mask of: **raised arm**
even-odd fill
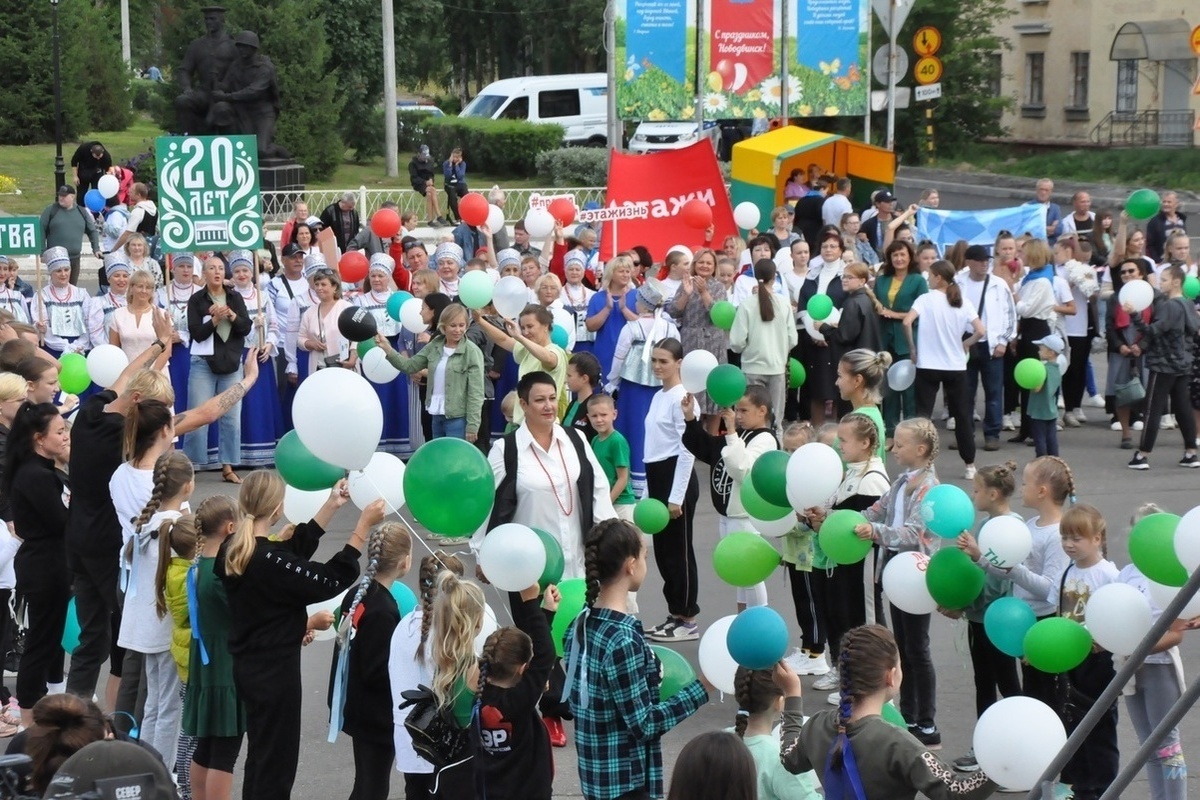
[[[240,402],[257,380],[259,372],[258,349],[252,347],[247,350],[244,365],[244,374],[242,379],[231,387],[193,409],[189,409],[175,416],[174,421],[175,433],[180,436],[216,421]]]

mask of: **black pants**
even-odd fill
[[[699,494],[697,479],[693,471],[689,479],[680,517],[671,519],[666,528],[654,537],[654,557],[663,580],[663,591],[670,614],[678,618],[693,618],[700,612],[697,604],[698,588],[698,572],[693,543],[693,518]],[[672,489],[677,458],[672,457],[663,461],[645,463],[648,495],[667,504]]]
[[[1118,710],[1115,702],[1104,714],[1063,769],[1062,781],[1072,785],[1076,800],[1098,800],[1116,777],[1119,770],[1118,732]],[[1111,653],[1091,653],[1080,666],[1068,673],[1071,688],[1064,714],[1068,735],[1073,733],[1082,719],[1114,676],[1115,672]]]
[[[901,695],[900,710],[907,722],[924,727],[933,727],[936,710],[936,677],[930,651],[929,638],[930,614],[916,615],[907,613],[891,604],[890,613],[894,635],[899,652],[904,679],[901,684]]]
[[[960,456],[965,465],[974,463],[976,447],[973,432],[973,418],[971,409],[967,408],[966,379],[966,370],[934,370],[917,368],[915,385],[917,412],[918,416],[931,418],[938,389],[942,387],[944,400],[950,415],[956,422],[955,436]]]
[[[294,649],[267,654],[245,654],[235,657],[233,673],[236,689],[246,708],[248,747],[244,773],[243,800],[288,800],[291,795],[298,765],[300,740],[302,690],[299,642]]]
[[[1178,428],[1183,438],[1185,450],[1194,450],[1196,437],[1195,419],[1191,409],[1189,387],[1190,375],[1174,375],[1150,371],[1146,391],[1147,411],[1138,451],[1147,454],[1153,451],[1161,424],[1162,417],[1169,409],[1175,414]]]
[[[1008,349],[1004,357],[1004,403],[1003,410],[1006,415],[1014,413],[1019,409],[1021,397],[1021,390],[1015,380],[1015,366],[1018,360],[1016,353],[1013,349]]]
[[[439,800],[473,800],[477,795],[476,790],[473,757],[468,756],[465,760],[439,770],[434,774],[432,784],[433,790],[430,796]]]
[[[17,694],[21,709],[31,709],[46,693],[46,685],[56,668],[60,673],[65,654],[61,646],[70,594],[65,584],[57,587],[33,587],[23,591],[28,617],[25,650],[20,663],[16,682]]]
[[[818,602],[823,615],[831,659],[835,665],[840,657],[840,644],[843,637],[849,630],[866,624],[866,605],[864,579],[864,562],[860,561],[854,564],[837,566],[827,571],[822,584],[824,594]]]
[[[968,643],[974,675],[976,712],[977,717],[998,700],[997,693],[1004,698],[1020,695],[1021,689],[1018,676],[1016,659],[998,650],[988,637],[982,623],[968,621]]]
[[[468,190],[466,185],[461,183],[454,183],[450,184],[446,184],[445,189],[447,199],[448,217],[451,221],[457,221],[459,218],[458,205],[460,198],[466,194]]]
[[[802,634],[802,648],[814,654],[824,653],[826,645],[826,631],[819,604],[824,593],[823,586],[826,576],[825,571],[817,569],[806,571],[796,569],[793,565],[787,564],[787,573],[797,620]]]
[[[390,779],[395,757],[394,742],[390,739],[385,742],[369,740],[362,737],[355,737],[352,741],[355,771],[353,787],[350,796],[350,800],[388,800],[390,789]]]
[[[1057,436],[1057,419],[1052,420],[1030,419],[1028,421],[1028,428],[1034,442],[1036,457],[1046,456],[1044,455],[1059,456],[1059,450]]]
[[[1062,379],[1062,390],[1065,409],[1069,411],[1080,408],[1086,387],[1086,376],[1088,360],[1091,352],[1091,338],[1086,336],[1069,336],[1068,340],[1069,348],[1069,365]]]
[[[431,796],[433,789],[434,773],[404,773],[405,800],[426,800]]]
[[[115,646],[116,633],[119,629],[120,605],[118,598],[118,560],[115,554],[101,557],[74,555],[69,558],[73,591],[81,630],[79,644],[72,656],[66,687],[69,693],[89,700],[96,692],[101,668],[106,659],[110,660],[110,674],[121,676],[124,649]]]
[[[492,420],[491,415],[492,411],[493,399],[484,399],[481,411],[481,421],[476,442],[476,447],[487,456],[490,453],[492,432]]]
[[[125,733],[129,733],[134,722],[139,725],[144,716],[144,710],[147,695],[145,673],[145,655],[133,650],[127,650],[121,663],[122,669],[117,695],[113,727]]]
[[[1054,709],[1058,706],[1056,687],[1057,676],[1043,672],[1022,661],[1021,666],[1022,695],[1039,700]],[[1052,615],[1038,617],[1038,621],[1048,618]]]

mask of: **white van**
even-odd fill
[[[564,144],[588,146],[605,146],[607,142],[607,77],[605,73],[589,73],[504,79],[491,83],[464,108],[459,117],[522,120],[535,123],[554,123],[564,126]]]

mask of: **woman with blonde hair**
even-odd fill
[[[134,233],[129,236],[124,245],[124,249],[128,257],[132,275],[140,271],[147,272],[153,277],[153,283],[152,289],[164,285],[164,274],[161,266],[157,260],[151,257],[147,240],[141,233]]]
[[[108,342],[119,347],[131,361],[152,345],[157,338],[153,323],[153,305],[155,286],[153,273],[143,270],[135,270],[131,276],[127,293],[127,305],[114,309]],[[168,350],[158,355],[154,363],[154,369],[165,369],[170,355]]]
[[[586,328],[596,334],[593,351],[600,363],[602,374],[607,374],[611,366],[620,334],[626,323],[637,319],[636,292],[632,281],[634,272],[632,259],[626,256],[619,256],[610,260],[605,268],[599,289],[589,302]]]

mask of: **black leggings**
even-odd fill
[[[904,678],[901,684],[900,710],[907,722],[924,727],[933,727],[936,710],[936,677],[930,651],[929,638],[930,614],[915,615],[905,612],[892,605],[890,611],[892,626],[901,661]]]
[[[1005,698],[1022,694],[1018,676],[1016,659],[999,651],[987,636],[983,623],[968,620],[968,645],[973,666],[977,717],[982,715],[984,711],[997,701],[997,692]]]
[[[654,537],[654,557],[663,580],[663,591],[670,615],[679,618],[692,618],[698,615],[698,572],[693,543],[693,518],[699,494],[698,482],[694,472],[690,476],[682,507],[681,517],[671,519],[666,528]],[[673,484],[677,457],[672,457],[665,460],[645,463],[648,496],[658,499],[667,505]]]
[[[197,740],[197,745],[192,758],[193,763],[202,768],[210,770],[233,774],[236,762],[241,749],[243,737],[239,735],[231,737],[202,737]]]
[[[62,664],[65,656],[62,645],[66,614],[70,596],[65,586],[38,588],[23,591],[26,604],[28,619],[24,651],[20,663],[16,683],[17,695],[21,709],[31,709],[46,693],[46,685],[52,676],[61,676]]]
[[[297,771],[300,745],[302,688],[299,643],[294,648],[268,653],[243,654],[234,658],[233,676],[237,692],[246,709],[248,747],[243,780],[243,800],[290,800]]]
[[[824,624],[832,662],[836,665],[840,656],[840,647],[843,636],[852,629],[866,624],[866,593],[864,581],[864,560],[854,564],[839,565],[823,573],[820,583],[824,594],[817,602],[823,614]]]
[[[975,460],[976,450],[972,412],[967,406],[966,378],[967,370],[936,370],[917,368],[915,382],[917,415],[931,419],[939,385],[943,390],[943,398],[949,413],[956,423],[955,436],[960,456],[964,464],[973,464]]]
[[[1185,451],[1196,450],[1196,432],[1195,421],[1190,402],[1190,375],[1173,375],[1151,371],[1146,389],[1147,411],[1138,451],[1147,454],[1153,451],[1160,428],[1163,415],[1169,410],[1176,415],[1177,425],[1183,439]]]
[[[1086,386],[1086,376],[1088,360],[1091,352],[1091,338],[1086,336],[1072,336],[1068,338],[1069,348],[1069,363],[1068,368],[1062,378],[1062,389],[1064,405],[1067,411],[1078,409],[1081,405]]]
[[[797,570],[794,565],[787,564],[787,572],[797,621],[800,627],[802,636],[801,642],[804,649],[813,654],[823,654],[826,647],[826,636],[824,620],[821,613],[820,601],[823,596],[824,570],[814,569],[810,571]]]
[[[362,737],[352,738],[353,754],[355,768],[353,788],[349,796],[350,800],[387,800],[390,789],[390,779],[395,757],[394,742],[389,739],[385,742],[368,740]]]

